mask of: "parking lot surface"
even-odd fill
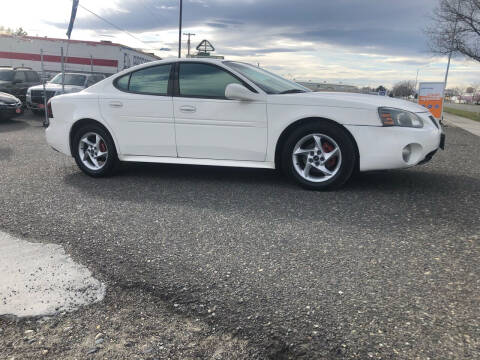
[[[45,142],[40,120],[28,114],[17,120],[0,123],[0,229],[32,241],[61,244],[74,260],[88,267],[108,287],[105,302],[46,322],[1,320],[0,358],[40,358],[41,354],[54,358],[92,356],[111,358],[170,358],[254,359],[323,358],[471,359],[480,357],[480,138],[456,128],[447,128],[447,150],[438,154],[431,163],[413,169],[362,174],[340,191],[322,193],[303,190],[273,171],[185,166],[132,164],[122,166],[116,177],[95,180],[82,174],[72,159],[51,150]],[[36,342],[23,341],[25,331],[32,327],[39,335]],[[105,344],[94,345],[96,332],[108,333]]]

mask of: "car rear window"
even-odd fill
[[[27,81],[32,82],[40,82],[40,79],[37,73],[33,71],[30,71],[26,73],[27,75]]]

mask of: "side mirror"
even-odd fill
[[[225,97],[228,99],[232,100],[249,101],[254,101],[262,99],[259,95],[251,91],[245,87],[239,84],[236,84],[232,83],[234,84],[229,84],[226,88],[225,93]]]

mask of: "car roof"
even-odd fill
[[[95,75],[93,74],[77,73],[71,72],[66,72],[65,75],[84,75],[82,76]],[[58,75],[62,74],[60,73],[56,74]]]
[[[226,60],[222,59],[198,58],[169,58],[156,61],[148,62],[131,67],[123,70],[113,75],[117,78],[122,76],[131,72],[150,67],[163,64],[167,64],[179,62],[197,62],[214,64],[218,65],[222,64]]]
[[[157,65],[173,63],[178,62],[198,62],[216,64],[221,64],[225,61],[223,59],[219,59],[199,58],[166,58],[168,59],[164,59],[156,61],[149,62],[134,66],[124,70],[125,71],[131,70],[134,69],[140,69],[146,67],[154,66]]]

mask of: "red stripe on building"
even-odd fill
[[[118,60],[101,59],[78,57],[72,57],[68,56],[70,57],[65,57],[65,63],[72,64],[86,65],[90,65],[108,67],[118,67]],[[41,57],[40,54],[23,53],[7,52],[0,52],[0,58],[7,59],[19,60],[36,61],[41,61]],[[52,62],[61,63],[61,56],[49,55],[44,55],[44,62]]]

